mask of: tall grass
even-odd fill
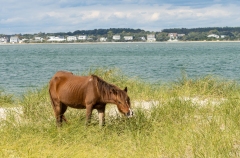
[[[13,105],[14,100],[12,95],[8,94],[5,93],[3,89],[0,89],[0,107],[6,107],[11,105],[12,103]]]
[[[120,71],[115,69],[96,69],[84,74],[95,73],[107,81],[123,88],[128,85],[129,92],[132,102],[137,101],[139,102],[152,100],[157,101],[157,105],[149,109],[134,108],[135,116],[129,119],[122,117],[116,117],[106,116],[106,126],[99,129],[96,115],[93,116],[93,121],[91,125],[87,127],[84,125],[85,119],[85,110],[67,109],[66,116],[71,123],[64,124],[62,128],[56,128],[54,117],[48,94],[48,87],[45,86],[40,89],[30,91],[24,94],[18,102],[23,107],[23,115],[21,120],[15,120],[10,117],[0,129],[0,157],[100,157],[180,157],[240,157],[240,123],[239,119],[240,111],[240,101],[239,94],[240,86],[235,82],[220,80],[210,76],[194,79],[190,79],[184,76],[177,82],[164,85],[159,85],[147,83],[135,78],[129,78]],[[209,101],[202,105],[190,98],[197,98]],[[182,99],[187,97],[191,99]],[[215,103],[210,101],[214,99]]]

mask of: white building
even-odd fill
[[[221,38],[225,38],[227,36],[225,35],[220,35]]]
[[[170,39],[171,40],[177,39],[178,35],[177,33],[168,33],[168,36]]]
[[[77,39],[77,37],[75,36],[68,36],[67,39],[67,41],[76,41]]]
[[[11,36],[10,39],[10,43],[19,43],[19,39],[18,36]]]
[[[215,38],[219,38],[219,35],[213,34],[211,34],[206,37],[210,38],[212,37]]]
[[[19,43],[23,43],[27,41],[29,41],[29,39],[23,38],[25,39],[19,40]]]
[[[181,37],[185,36],[185,34],[177,34],[177,37]]]
[[[43,38],[41,37],[35,37],[35,41],[38,42],[42,42],[43,40]]]
[[[6,37],[1,37],[0,39],[0,43],[7,43],[8,42],[8,38]]]
[[[48,39],[54,39],[56,37],[54,36],[47,36]]]
[[[128,41],[133,40],[133,36],[124,36],[124,40]]]
[[[80,35],[79,37],[78,35],[78,40],[87,40],[87,36],[85,35]]]
[[[155,42],[156,41],[155,34],[151,34],[147,35],[147,42]]]
[[[120,35],[114,35],[113,38],[113,40],[120,40],[121,39]]]
[[[107,40],[107,38],[106,37],[102,37],[98,40],[101,42],[106,42]]]
[[[67,40],[62,36],[54,37],[56,36],[48,36],[49,39],[46,41],[53,42],[59,42]]]

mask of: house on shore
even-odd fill
[[[169,40],[177,40],[178,36],[178,34],[176,33],[168,33]]]
[[[227,36],[225,35],[220,35],[221,38],[225,38]]]
[[[210,38],[219,38],[219,35],[213,34],[211,34],[206,37]]]
[[[20,40],[19,39],[19,43],[26,43],[26,42],[31,40],[24,38]]]
[[[147,37],[147,42],[155,42],[156,41],[155,34],[148,34]]]
[[[120,40],[121,39],[120,35],[114,35],[113,38],[113,40]]]
[[[62,36],[57,36],[59,37],[52,36],[48,36],[49,39],[46,41],[51,42],[61,42],[67,40]]]
[[[127,41],[132,41],[133,40],[133,36],[124,36],[124,40]]]
[[[100,37],[99,41],[102,42],[106,42],[107,40],[107,38],[105,37]]]
[[[19,39],[18,36],[11,36],[10,39],[10,43],[19,43]]]
[[[43,38],[41,37],[35,37],[34,40],[35,38],[35,42],[42,42],[43,40]]]
[[[87,36],[85,35],[80,35],[79,37],[78,35],[78,40],[87,40]]]
[[[185,34],[177,34],[177,37],[181,37],[185,36]]]
[[[76,41],[77,39],[77,37],[75,36],[68,36],[67,39],[67,41]]]
[[[0,37],[0,43],[7,43],[8,42],[8,38],[6,37]]]

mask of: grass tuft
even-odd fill
[[[0,89],[0,107],[7,107],[13,104],[14,102],[13,95],[7,94],[3,91],[5,90]]]

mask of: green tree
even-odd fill
[[[156,40],[159,41],[165,41],[169,40],[168,33],[162,32],[158,33],[156,35]]]
[[[210,29],[209,34],[215,34],[219,35],[219,31],[216,29],[212,30],[211,31]]]
[[[111,41],[113,36],[113,32],[112,31],[108,31],[107,36],[107,40],[110,41]]]

